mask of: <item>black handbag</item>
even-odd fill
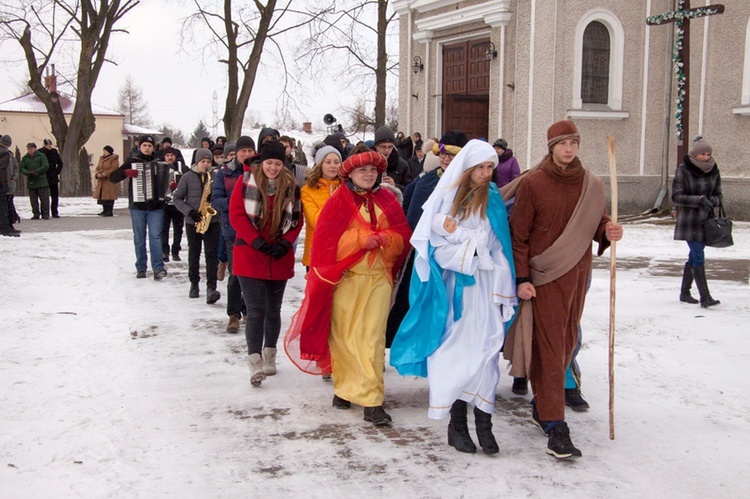
[[[714,212],[712,208],[709,218],[703,222],[703,226],[705,235],[705,242],[707,246],[721,248],[729,247],[733,245],[732,230],[732,221],[727,218],[722,204],[719,204],[718,216],[714,216]]]

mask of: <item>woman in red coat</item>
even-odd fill
[[[299,189],[293,176],[284,166],[285,148],[280,142],[272,141],[262,147],[258,162],[252,169],[246,166],[241,188],[234,187],[229,208],[230,223],[237,233],[233,256],[234,262],[233,273],[238,276],[247,312],[247,321],[245,330],[252,386],[259,386],[266,376],[276,374],[276,347],[281,325],[281,306],[286,283],[294,274],[295,255],[291,248],[302,227],[302,216]]]

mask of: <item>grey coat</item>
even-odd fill
[[[204,187],[204,183],[201,180],[201,176],[192,169],[181,177],[172,197],[175,206],[179,211],[185,215],[185,222],[194,226],[195,222],[189,215],[190,212],[199,208]],[[214,215],[210,223],[219,223],[220,217]],[[210,193],[208,199],[210,205]]]
[[[677,221],[675,226],[674,239],[679,240],[705,242],[705,235],[702,223],[709,217],[710,210],[699,202],[702,196],[710,199],[716,207],[714,211],[718,210],[719,204],[723,202],[720,173],[717,164],[710,172],[705,173],[690,161],[689,156],[685,156],[684,160],[678,167],[673,180],[671,199],[674,205],[678,207]]]

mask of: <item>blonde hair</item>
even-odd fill
[[[296,185],[296,181],[292,173],[284,166],[276,180],[275,198],[273,212],[269,212],[268,192],[269,180],[263,172],[262,162],[254,166],[253,173],[255,180],[261,199],[261,211],[259,219],[258,227],[265,227],[268,220],[270,219],[271,223],[269,230],[269,235],[271,239],[275,239],[279,235],[284,210],[286,205],[294,200]]]
[[[335,153],[330,153],[323,158],[320,164],[315,164],[308,174],[305,180],[305,184],[309,187],[314,189],[318,187],[318,183],[321,178],[323,178],[322,164],[329,155]],[[339,179],[339,175],[336,175],[335,179]]]
[[[479,213],[482,219],[486,218],[486,212],[489,196],[489,182],[478,184],[474,183],[471,179],[471,174],[476,167],[476,165],[463,173],[459,179],[457,191],[450,212],[451,216],[459,220],[464,220],[474,213]]]

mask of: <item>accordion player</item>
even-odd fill
[[[165,200],[170,178],[170,169],[168,163],[157,161],[132,163],[131,167],[138,172],[138,176],[132,179],[132,184],[133,202],[163,201]]]

